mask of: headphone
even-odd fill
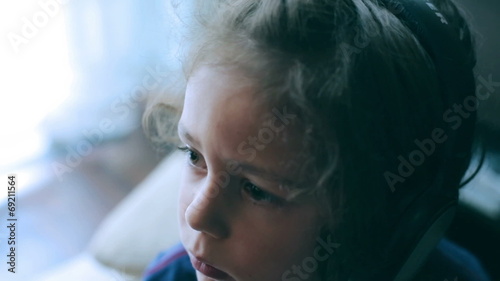
[[[474,127],[476,116],[475,111],[467,118],[462,120],[462,124],[456,129],[444,128],[448,138],[443,144],[444,155],[440,170],[432,184],[422,192],[409,199],[408,194],[396,192],[390,195],[397,202],[409,202],[401,210],[399,218],[385,253],[388,258],[388,263],[377,268],[373,267],[362,269],[351,276],[350,281],[371,280],[390,280],[403,281],[410,280],[425,261],[452,222],[456,211],[458,199],[458,189],[461,178],[468,166],[471,155]],[[457,30],[451,27],[444,15],[428,0],[379,0],[379,3],[397,17],[414,35],[433,61],[436,71],[445,107],[443,113],[455,104],[462,104],[467,96],[475,96],[475,83],[473,71],[476,61],[469,40],[470,36],[468,28],[464,26]]]

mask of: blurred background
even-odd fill
[[[3,1],[0,5],[1,38],[0,43],[0,179],[7,181],[7,174],[16,173],[18,180],[16,194],[18,202],[17,209],[18,270],[14,276],[7,272],[6,257],[8,247],[5,227],[7,215],[7,188],[0,189],[0,280],[29,280],[60,268],[86,250],[88,244],[102,220],[125,197],[154,169],[161,159],[150,147],[142,132],[140,124],[146,98],[152,94],[161,94],[170,81],[166,71],[179,67],[176,56],[181,35],[176,1],[162,0],[139,1],[53,0]],[[500,280],[498,265],[500,255],[500,86],[489,87],[491,95],[479,108],[479,134],[488,148],[485,165],[477,177],[462,190],[460,213],[449,231],[448,236],[477,255],[495,279]],[[477,77],[482,77],[487,81],[500,82],[500,16],[500,2],[493,0],[458,0],[466,12],[477,35],[478,55]],[[111,274],[101,280],[123,280]]]
[[[135,187],[156,165],[160,159],[152,150],[142,133],[141,118],[147,96],[163,92],[168,82],[167,71],[178,64],[172,53],[175,49],[178,14],[174,1],[129,1],[30,0],[26,1],[3,1],[0,5],[1,36],[0,47],[0,172],[6,186],[7,174],[16,173],[18,178],[17,194],[18,204],[17,208],[18,272],[14,275],[7,273],[6,256],[8,246],[6,240],[7,188],[0,190],[0,254],[0,280],[27,280],[75,256],[85,248],[97,226],[109,211]]]

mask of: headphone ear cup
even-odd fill
[[[427,208],[427,210],[420,210],[414,213],[409,214],[409,218],[402,219],[414,220],[413,224],[409,223],[407,228],[401,228],[397,234],[398,237],[393,240],[398,244],[408,248],[409,250],[401,249],[401,253],[399,257],[400,265],[396,267],[394,279],[389,280],[401,281],[410,280],[416,274],[418,270],[424,263],[430,254],[444,234],[450,225],[455,215],[457,206],[456,201],[447,203],[443,202],[434,204],[433,208]],[[419,216],[425,217],[434,213],[434,216],[419,228],[421,218]],[[424,233],[414,233],[412,238],[412,232],[417,229],[424,229]],[[433,198],[422,197],[420,201],[426,202]],[[423,204],[418,204],[420,209]]]
[[[456,213],[457,199],[453,196],[446,196],[431,188],[422,194],[412,202],[400,217],[401,218],[398,224],[394,226],[395,230],[382,256],[389,257],[377,265],[373,265],[368,268],[361,268],[351,276],[350,281],[364,281],[368,280],[383,281],[389,280],[404,281],[410,280],[418,271],[444,234],[451,223]]]

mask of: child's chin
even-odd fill
[[[214,279],[206,276],[200,272],[196,271],[196,273],[197,281],[222,281],[226,280],[235,281],[239,281],[237,280],[236,280],[231,277],[226,277],[226,279]]]
[[[196,273],[197,281],[218,281],[220,280],[210,278],[204,275],[200,272],[196,271]]]

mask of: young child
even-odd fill
[[[455,201],[460,182],[470,161],[475,109],[460,115],[453,105],[461,105],[466,96],[474,96],[474,82],[467,93],[452,93],[452,97],[446,97],[446,85],[439,59],[399,16],[406,6],[390,1],[362,0],[239,0],[235,1],[201,1],[199,11],[204,11],[185,64],[186,82],[181,89],[184,98],[178,125],[179,149],[185,152],[187,160],[182,180],[179,213],[181,244],[162,254],[145,273],[145,280],[232,280],[236,281],[319,280],[391,280],[395,275],[393,266],[401,261],[396,249],[408,246],[403,243],[394,247],[395,233],[421,232],[426,229],[401,229],[406,209],[428,191],[446,193],[442,187],[447,185]],[[423,269],[410,279],[418,268],[411,269],[401,280],[470,280],[472,272],[477,280],[487,280],[472,256],[448,242],[442,242]],[[428,6],[441,21],[450,27],[465,51],[463,61],[473,61],[474,55],[468,27],[450,0],[413,0]],[[167,127],[161,111],[174,107],[160,103],[150,108],[145,118],[148,131],[158,139],[167,138],[162,132]],[[457,267],[445,258],[449,251],[468,266]],[[472,71],[452,78],[460,84],[463,76],[472,81]]]

